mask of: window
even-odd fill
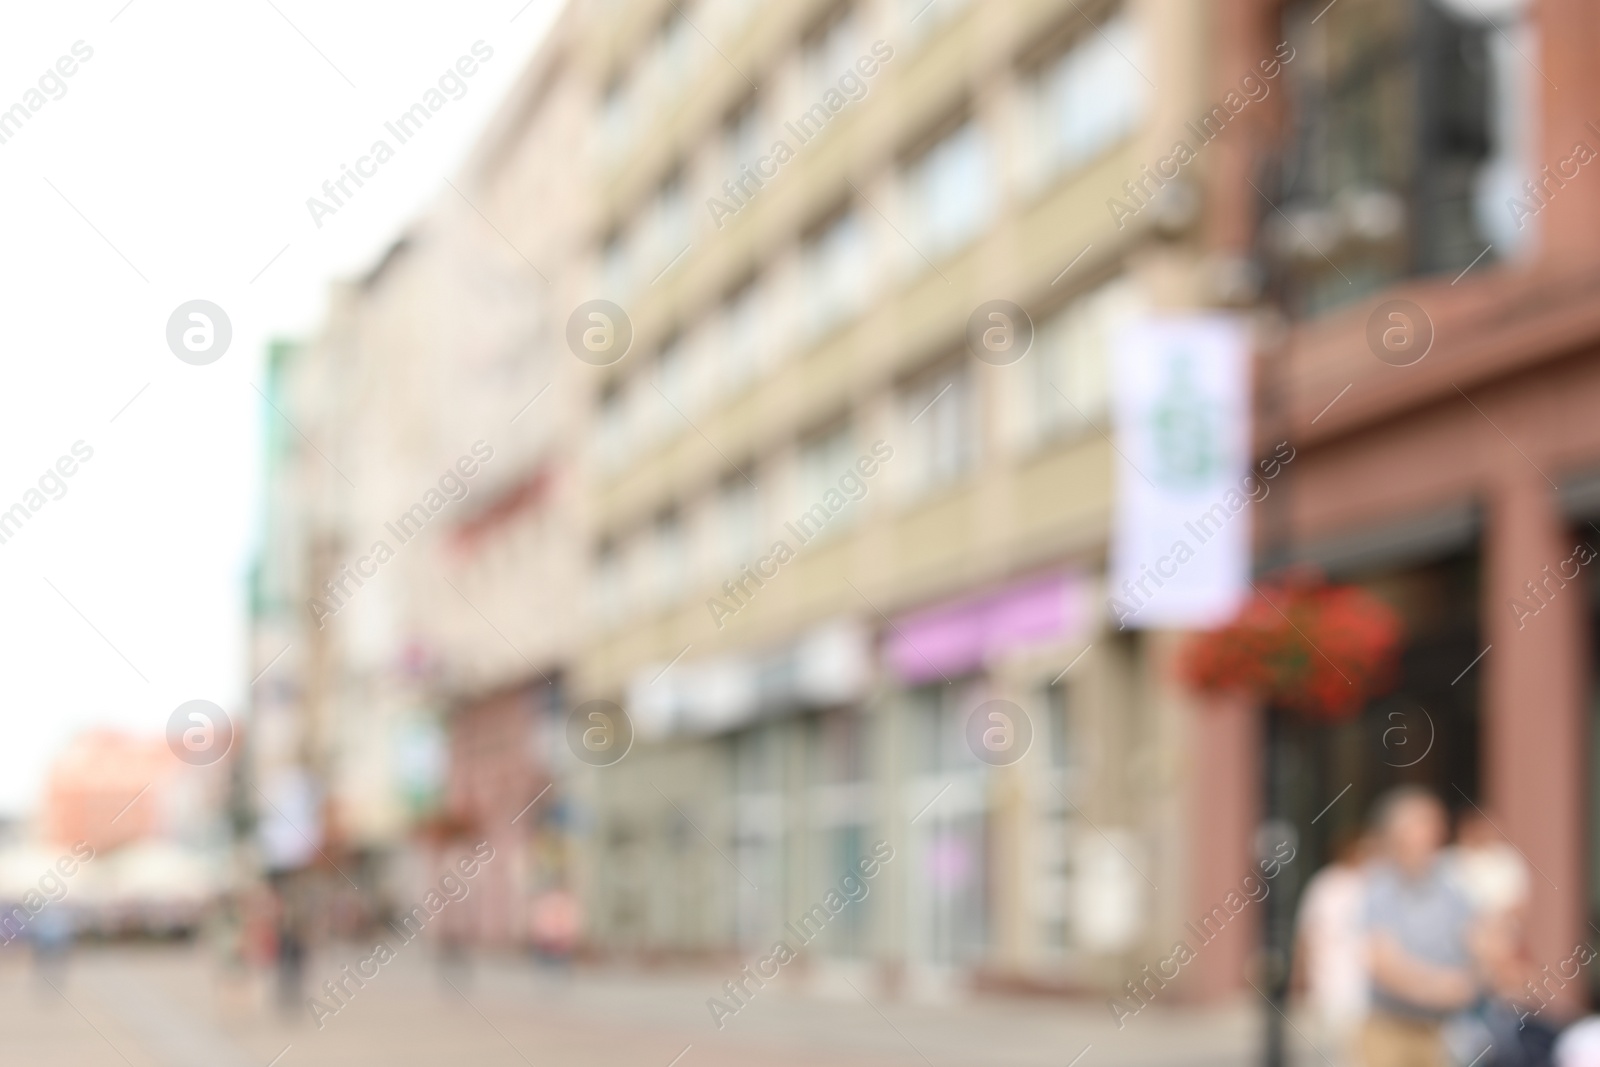
[[[1040,324],[1032,351],[1012,380],[1021,394],[1015,397],[1019,417],[1015,424],[1025,445],[1089,430],[1091,423],[1103,421],[1108,411],[1111,349],[1119,332],[1132,322],[1144,305],[1136,285],[1127,279],[1116,279],[1082,295]]]
[[[654,444],[677,417],[665,403],[656,381],[660,369],[652,367],[630,377],[626,382],[625,391],[630,459],[644,448]]]
[[[971,962],[982,957],[989,941],[989,860],[992,844],[987,832],[991,816],[983,780],[986,771],[964,744],[963,727],[967,713],[981,701],[969,686],[938,685],[915,690],[907,696],[908,729],[907,782],[902,805],[908,819],[917,817],[907,832],[906,867],[919,873],[907,887],[905,902],[906,953],[909,958],[937,963]]]
[[[759,499],[754,488],[741,477],[724,483],[718,495],[717,506],[717,551],[718,569],[730,575],[759,556],[762,529]]]
[[[624,394],[619,383],[613,382],[603,392],[598,405],[596,451],[597,462],[602,471],[612,471],[622,465],[626,457],[628,429]]]
[[[762,303],[760,287],[756,280],[751,280],[738,289],[729,299],[724,308],[721,353],[721,369],[722,389],[731,393],[755,377],[760,367],[764,348],[761,324]]]
[[[840,215],[827,224],[805,244],[802,252],[803,274],[804,328],[813,335],[818,335],[860,308],[866,301],[870,280],[869,248],[865,230],[853,209]]]
[[[1038,924],[1039,942],[1045,954],[1058,960],[1065,956],[1071,944],[1068,908],[1073,886],[1070,844],[1075,826],[1065,797],[1055,783],[1065,777],[1067,792],[1072,791],[1071,773],[1079,761],[1074,750],[1068,687],[1047,685],[1042,686],[1039,703],[1044,709],[1042,737],[1048,757],[1049,783],[1038,792],[1037,846],[1031,850],[1035,861],[1035,918]]]
[[[896,4],[899,24],[903,27],[905,37],[915,45],[930,36],[940,27],[949,22],[971,5],[972,0],[897,0]]]
[[[1294,223],[1264,217],[1262,231],[1268,253],[1286,267],[1293,310],[1310,315],[1360,298],[1409,275],[1457,273],[1487,252],[1485,261],[1505,254],[1526,241],[1527,227],[1517,228],[1506,203],[1532,174],[1526,155],[1535,74],[1525,58],[1529,31],[1519,3],[1495,4],[1496,22],[1483,13],[1492,6],[1467,0],[1357,0],[1340,4],[1319,18],[1320,5],[1303,0],[1285,12],[1286,35],[1293,52],[1283,66],[1292,109],[1277,188],[1264,189]]]
[[[812,31],[803,46],[801,62],[804,99],[800,106],[802,110],[817,102],[829,88],[834,88],[839,78],[851,68],[863,50],[859,43],[855,15],[848,4],[833,11],[827,20]]]
[[[756,99],[753,95],[730,115],[724,128],[724,159],[722,167],[726,174],[726,180],[737,180],[739,170],[742,165],[753,164],[763,153],[761,122],[761,111]],[[720,186],[717,195],[721,195]]]
[[[740,731],[731,737],[734,788],[736,801],[732,806],[733,842],[738,869],[754,880],[748,884],[741,878],[734,881],[738,891],[736,926],[741,945],[762,946],[770,944],[770,932],[782,923],[781,902],[776,894],[757,892],[752,885],[775,885],[783,883],[785,831],[788,821],[784,807],[786,723],[768,721]]]
[[[671,97],[682,87],[689,74],[689,41],[691,30],[684,15],[675,3],[662,24],[649,62],[650,82],[661,97]]]
[[[743,26],[757,6],[757,0],[710,0],[708,11],[708,34],[714,28],[729,33]]]
[[[688,562],[681,521],[676,511],[669,511],[658,517],[653,526],[652,538],[653,556],[650,579],[651,583],[652,603],[657,606],[669,605],[681,598]]]
[[[690,218],[688,201],[684,193],[681,172],[675,170],[660,186],[653,201],[650,226],[651,244],[648,260],[652,274],[663,271],[683,252],[690,241]]]
[[[715,397],[717,386],[716,316],[703,316],[682,342],[684,368],[686,405],[683,410],[686,416],[693,418]]]
[[[1083,164],[1134,130],[1143,111],[1145,83],[1139,71],[1143,65],[1139,40],[1130,16],[1121,14],[1078,40],[1065,54],[1035,74],[1031,88],[1034,127],[1032,143],[1038,147],[1034,168],[1036,179]]]
[[[606,158],[612,159],[620,154],[630,135],[630,120],[626,82],[620,76],[606,88],[602,99],[601,112],[602,145]]]
[[[867,491],[865,481],[857,478],[862,488],[854,489],[854,482],[841,490],[840,479],[853,470],[856,456],[851,428],[845,423],[802,443],[798,451],[795,484],[796,495],[792,507],[797,522],[807,533],[813,529],[813,523],[804,519],[819,502],[831,513],[842,497],[844,502],[826,523],[814,526],[818,533],[834,532],[844,527],[855,518],[854,501],[864,497]]]
[[[597,552],[594,575],[595,587],[595,607],[601,625],[608,628],[614,626],[620,621],[626,610],[626,581],[622,558],[613,542],[607,541],[602,543]]]
[[[652,530],[647,527],[635,531],[624,540],[622,547],[626,577],[625,607],[628,612],[653,608],[658,602],[658,593],[656,568],[656,547],[651,536]]]
[[[907,444],[901,473],[902,483],[912,495],[922,493],[957,479],[973,465],[976,452],[976,425],[971,377],[965,361],[943,366],[912,381],[901,391],[900,406]],[[897,450],[895,464],[902,462]]]
[[[809,762],[807,807],[814,829],[811,877],[814,892],[819,894],[838,883],[841,873],[854,870],[867,853],[870,826],[871,796],[868,774],[869,749],[865,717],[850,708],[807,717],[805,725]],[[825,931],[818,948],[829,957],[857,958],[865,951],[871,895],[848,907]]]
[[[988,149],[977,123],[968,121],[940,140],[908,167],[905,176],[905,188],[915,251],[932,258],[948,254],[974,236],[987,221],[993,204]],[[914,266],[920,265],[921,256],[913,254]]]
[[[867,737],[862,715],[849,708],[818,716],[811,720],[811,739],[813,743],[813,782],[819,784],[848,784],[866,780],[868,765]]]
[[[623,299],[631,294],[632,283],[631,270],[624,233],[619,229],[609,236],[603,245],[601,266],[602,276],[601,283],[603,291],[613,299]]]
[[[682,342],[675,336],[664,343],[657,361],[655,380],[655,385],[670,408],[661,414],[660,421],[663,430],[669,433],[683,424],[683,415],[693,406],[689,361]]]

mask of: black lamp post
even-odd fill
[[[1258,321],[1259,419],[1263,452],[1271,452],[1275,442],[1291,439],[1288,397],[1291,306],[1291,262],[1272,239],[1271,217],[1280,198],[1282,160],[1268,159],[1256,184],[1259,189],[1273,192],[1273,203],[1261,203],[1262,212],[1256,232],[1257,260],[1263,273]],[[1297,867],[1286,864],[1265,901],[1259,976],[1266,1005],[1263,1050],[1264,1067],[1285,1067],[1288,1000],[1293,948],[1293,910],[1298,888]],[[1289,769],[1291,736],[1281,708],[1265,705],[1262,738],[1262,824],[1255,843],[1258,854],[1269,853],[1285,835],[1292,835]],[[1258,574],[1269,574],[1288,566],[1293,560],[1291,497],[1292,469],[1285,464],[1275,480],[1274,491],[1263,503]]]

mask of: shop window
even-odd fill
[[[752,726],[731,735],[735,803],[733,807],[735,857],[738,868],[760,887],[784,885],[783,845],[786,822],[784,815],[782,761],[784,724],[768,722]],[[784,921],[781,912],[782,894],[759,892],[739,877],[734,880],[737,895],[736,930],[741,945],[770,947],[771,931]]]
[[[978,688],[958,680],[956,686],[937,684],[909,693],[907,709],[908,776],[904,807],[908,818],[915,817],[904,857],[907,882],[908,955],[914,960],[942,964],[971,963],[983,958],[989,942],[988,891],[991,869],[989,818],[985,780],[987,770],[966,746],[964,727],[966,716],[981,698]]]
[[[869,854],[870,813],[865,720],[852,709],[843,709],[809,717],[806,721],[809,791],[807,807],[813,831],[810,881],[816,899],[838,886],[843,876],[854,871],[856,863]],[[857,958],[865,951],[870,905],[866,897],[851,903],[828,924],[820,943],[821,950],[831,957]]]
[[[814,742],[814,780],[823,784],[849,784],[863,781],[867,774],[866,729],[862,717],[851,709],[818,716]]]

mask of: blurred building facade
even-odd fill
[[[81,735],[55,761],[48,777],[39,818],[41,838],[53,844],[66,845],[81,841],[100,851],[149,837],[175,834],[174,789],[178,784],[165,743],[158,739],[137,738],[102,729]]]
[[[323,335],[274,361],[275,448],[258,620],[257,775],[302,774],[324,834],[403,864],[415,829],[488,836],[498,851],[476,936],[520,945],[532,899],[553,886],[577,890],[592,952],[669,959],[763,950],[882,839],[896,857],[807,952],[804,972],[935,992],[962,983],[1114,990],[1226,897],[1255,863],[1263,759],[1292,768],[1287,810],[1311,860],[1389,783],[1426,780],[1455,805],[1483,803],[1540,870],[1537,945],[1571,942],[1587,912],[1588,681],[1593,598],[1562,566],[1593,515],[1600,448],[1577,411],[1591,392],[1590,233],[1600,193],[1558,166],[1600,136],[1553,83],[1586,86],[1596,18],[1575,0],[1523,4],[1167,2],[600,0],[569,4],[459,177],[368,277],[339,291]],[[1118,461],[1108,407],[1112,337],[1140,313],[1227,308],[1257,321],[1258,450],[1292,441],[1298,456],[1259,513],[1260,568],[1305,560],[1401,606],[1410,638],[1399,692],[1344,729],[1264,732],[1259,708],[1201,708],[1171,680],[1180,633],[1122,633],[1102,608]],[[965,737],[973,712],[997,698],[1022,709],[1032,745],[1017,763],[985,764]],[[1254,912],[1185,971],[1193,995],[1236,991],[1256,943]],[[578,752],[589,700],[625,708],[633,747],[610,767]],[[419,501],[434,518],[365,584],[338,578]],[[1433,343],[1417,360],[1382,343],[1394,299]],[[621,359],[582,359],[572,338],[595,321],[630,335]],[[1025,357],[979,359],[985,328],[1032,329]],[[459,500],[439,479],[480,440],[490,447]],[[625,321],[575,315],[594,299],[612,301]],[[342,591],[329,618],[309,609],[330,583]],[[1019,304],[1027,319],[988,317],[996,298]],[[1392,746],[1396,722],[1415,732],[1415,750]]]
[[[1215,254],[1263,264],[1261,298],[1287,316],[1281,346],[1265,355],[1262,432],[1292,439],[1300,450],[1275,519],[1278,557],[1315,563],[1337,578],[1364,583],[1401,608],[1409,635],[1398,690],[1347,727],[1306,731],[1273,754],[1292,764],[1304,787],[1289,801],[1298,824],[1325,836],[1356,827],[1375,793],[1402,780],[1426,783],[1456,810],[1482,807],[1533,867],[1530,942],[1541,964],[1584,936],[1596,912],[1595,758],[1592,746],[1594,626],[1595,489],[1600,443],[1582,412],[1599,387],[1592,291],[1600,276],[1593,242],[1600,192],[1579,163],[1600,151],[1592,101],[1600,21],[1592,5],[1571,2],[1482,4],[1435,0],[1398,4],[1244,2],[1221,4],[1220,67],[1240,70],[1284,40],[1299,51],[1284,93],[1219,142],[1210,196]],[[1217,743],[1236,763],[1254,760],[1259,740],[1242,728],[1226,742]],[[1314,828],[1310,819],[1347,785],[1353,790]],[[1584,994],[1576,981],[1561,993],[1575,1005]]]
[[[596,947],[654,956],[765,948],[881,839],[897,852],[878,883],[815,944],[805,965],[819,977],[863,976],[930,993],[972,980],[1056,987],[1112,986],[1139,954],[1169,944],[1186,902],[1153,888],[1186,884],[1182,699],[1162,688],[1160,644],[1112,632],[1100,609],[1116,457],[1106,432],[1110,337],[1144,308],[1193,306],[1200,288],[1195,254],[1170,238],[1194,223],[1192,189],[1180,186],[1137,226],[1119,227],[1102,202],[1201,100],[1200,13],[1156,4],[829,2],[782,5],[615,3],[586,27],[595,96],[589,292],[626,308],[634,334],[628,357],[590,377],[587,471],[591,630],[573,665],[573,700],[604,698],[627,708],[638,738],[627,760],[589,775],[586,902]],[[1034,731],[1031,755],[1012,766],[986,766],[963,740],[970,715],[993,698],[1019,705]],[[1023,361],[976,359],[966,337],[976,309],[998,296],[1022,304],[1037,330]],[[1160,68],[1165,97],[1141,72]]]
[[[335,288],[324,328],[304,345],[283,345],[273,353],[263,420],[269,425],[266,531],[256,579],[254,723],[250,768],[261,865],[268,871],[313,872],[337,888],[354,882],[375,914],[420,894],[437,859],[466,839],[492,842],[498,859],[486,865],[467,908],[478,937],[512,943],[524,927],[535,819],[511,820],[547,780],[535,734],[558,698],[559,666],[575,633],[527,589],[558,595],[574,578],[567,531],[551,522],[552,510],[573,490],[565,469],[561,367],[541,340],[550,297],[520,245],[556,247],[547,214],[513,210],[478,175],[522,175],[528,162],[498,126],[485,135],[481,159],[407,230],[364,278]],[[548,87],[543,59],[528,70],[500,124],[562,122],[560,100],[536,104]],[[559,28],[546,48],[560,51]]]

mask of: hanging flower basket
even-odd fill
[[[1250,598],[1232,624],[1191,637],[1179,656],[1179,671],[1185,682],[1205,694],[1249,692],[1273,706],[1319,721],[1338,721],[1357,714],[1370,699],[1390,689],[1395,681],[1402,630],[1398,616],[1387,604],[1358,586],[1329,584],[1316,572],[1297,570],[1257,584],[1260,591]]]

